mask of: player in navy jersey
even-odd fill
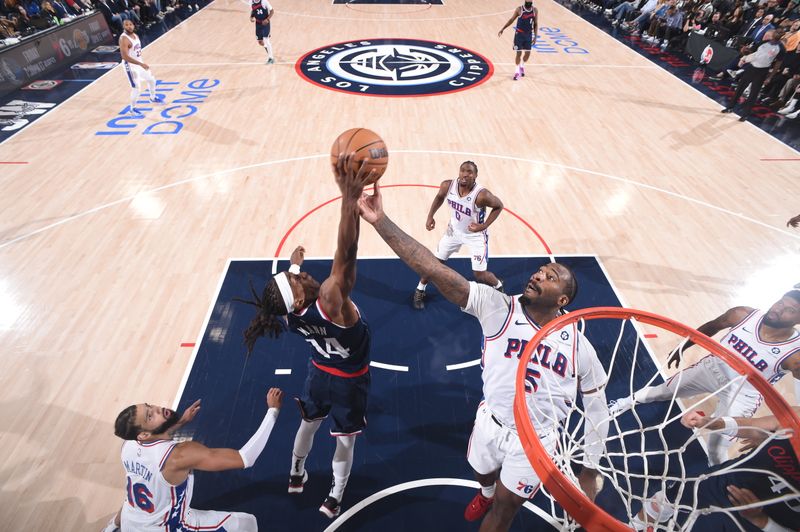
[[[243,301],[258,306],[259,311],[245,332],[245,342],[250,353],[260,336],[278,336],[286,327],[309,343],[311,357],[302,397],[298,398],[302,419],[295,438],[288,489],[288,493],[301,493],[308,477],[304,464],[312,446],[314,436],[323,420],[330,415],[333,422],[330,432],[337,442],[332,464],[334,484],[319,511],[332,519],[340,514],[342,498],[352,465],[355,438],[366,426],[367,397],[370,385],[369,362],[370,336],[369,326],[350,297],[356,278],[356,259],[360,225],[357,201],[367,180],[372,178],[374,171],[367,171],[363,166],[355,173],[351,168],[352,155],[340,156],[333,170],[342,195],[342,203],[337,245],[330,274],[321,284],[307,273],[299,271],[306,250],[299,246],[292,254],[290,271],[277,274],[266,284],[261,298],[253,291],[254,301]]]
[[[508,27],[516,20],[514,43],[514,49],[516,52],[515,62],[517,66],[513,79],[517,80],[525,75],[524,63],[530,58],[531,48],[535,44],[538,33],[538,9],[534,7],[532,1],[525,1],[524,5],[517,7],[512,16],[498,33],[500,37],[504,30]]]
[[[754,418],[732,417],[714,418],[707,417],[699,412],[693,411],[684,415],[680,422],[689,428],[702,428],[745,439],[745,449],[754,449],[747,457],[740,457],[716,466],[705,472],[701,478],[683,486],[681,495],[677,483],[649,499],[634,521],[637,529],[644,530],[649,524],[665,521],[673,517],[675,510],[673,506],[679,496],[683,505],[693,506],[699,510],[711,508],[729,508],[751,504],[764,503],[761,507],[739,511],[738,523],[733,523],[729,520],[717,530],[764,530],[772,532],[786,532],[798,530],[800,523],[800,464],[789,439],[785,437],[777,437],[762,445],[768,432],[774,432],[781,428],[777,419],[773,416]],[[677,522],[682,523],[686,517],[678,510]],[[795,412],[800,414],[800,407],[794,407]],[[769,501],[778,498],[786,499],[774,502]],[[695,496],[698,503],[692,504]],[[697,525],[704,524],[701,518]]]
[[[268,55],[267,64],[275,64],[270,37],[270,23],[271,19],[274,14],[274,10],[268,0],[252,0],[251,7],[250,21],[255,23],[255,31],[258,44],[264,47]]]

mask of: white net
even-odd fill
[[[608,411],[597,412],[596,396],[573,392],[571,401],[554,382],[539,378],[535,392],[526,394],[527,413],[538,434],[557,431],[557,447],[544,449],[562,476],[580,489],[582,466],[587,465],[599,472],[598,484],[603,483],[594,503],[616,520],[617,526],[658,531],[689,530],[699,525],[715,526],[719,530],[753,530],[744,514],[753,515],[755,507],[769,515],[794,515],[795,526],[800,523],[800,469],[789,438],[793,433],[788,429],[751,429],[742,450],[742,440],[729,436],[723,427],[689,429],[680,423],[684,412],[706,412],[703,422],[722,416],[767,417],[773,413],[747,378],[734,371],[725,361],[699,346],[685,352],[692,332],[658,328],[648,321],[648,341],[658,350],[682,357],[681,370],[667,379],[650,346],[645,343],[642,323],[633,318],[595,319],[588,318],[583,331],[595,349],[607,374],[605,392],[611,403]],[[557,490],[561,503],[544,489],[559,530],[576,530],[582,527],[561,507],[581,511],[584,502]],[[729,485],[750,490],[756,497],[730,499]],[[529,367],[541,371],[536,345],[532,346]],[[578,376],[587,371],[578,367],[582,357],[576,356],[575,363]],[[776,393],[768,402],[783,401]],[[559,328],[540,343],[547,343],[549,338],[563,329]],[[584,384],[576,385],[585,392],[590,391]],[[580,319],[565,317],[566,323]],[[611,529],[597,526],[588,530]]]

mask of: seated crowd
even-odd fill
[[[0,0],[0,44],[15,44],[20,38],[29,36],[38,31],[59,25],[76,17],[96,10],[102,13],[113,33],[118,34],[122,32],[122,25],[125,20],[131,20],[138,26],[147,27],[162,20],[166,14],[182,9],[188,12],[199,9],[198,0]]]
[[[756,51],[759,46],[770,39],[774,32],[778,32],[783,52],[772,66],[758,96],[762,103],[770,106],[788,118],[796,118],[800,112],[800,30],[800,0],[578,0],[596,13],[602,12],[613,26],[634,36],[639,36],[644,43],[660,46],[661,50],[683,51],[690,34],[696,32],[738,51],[740,57],[710,79],[719,80],[729,77],[735,80],[743,71],[737,67],[740,59]]]

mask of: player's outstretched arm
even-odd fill
[[[749,307],[733,307],[718,317],[698,327],[697,331],[709,337],[712,337],[722,330],[732,327],[741,322],[754,309]],[[668,368],[674,364],[676,368],[679,366],[681,358],[682,352],[695,344],[689,340],[680,349],[676,349],[668,361]]]
[[[383,211],[379,185],[375,182],[375,191],[373,195],[364,194],[358,202],[359,209],[363,218],[374,227],[383,240],[388,244],[401,260],[414,270],[417,274],[430,280],[447,299],[463,308],[467,305],[469,294],[469,283],[465,278],[440,262],[427,248],[412,238],[393,223]]]
[[[174,484],[182,481],[191,470],[214,471],[248,468],[253,465],[264,448],[277,419],[280,407],[282,403],[283,392],[277,388],[271,388],[267,394],[266,400],[269,408],[260,426],[246,444],[240,450],[224,448],[209,448],[198,442],[192,441],[186,442],[176,445],[164,468],[164,476],[167,481]]]
[[[360,220],[357,202],[363,191],[364,185],[373,175],[374,171],[368,171],[364,163],[355,171],[351,160],[356,156],[355,152],[345,155],[340,155],[336,164],[332,164],[332,169],[337,183],[342,193],[341,215],[338,229],[337,246],[330,275],[321,287],[319,294],[329,311],[337,312],[348,299],[354,285],[356,277],[356,265],[358,242],[360,230]]]

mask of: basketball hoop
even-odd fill
[[[673,320],[648,312],[623,308],[599,307],[571,312],[544,325],[526,346],[520,359],[517,373],[514,412],[517,429],[526,454],[547,492],[566,512],[563,529],[577,529],[575,521],[590,531],[631,531],[632,510],[627,510],[629,524],[617,519],[589,499],[578,486],[569,461],[580,462],[582,439],[576,436],[577,430],[568,429],[571,413],[576,412],[579,425],[584,414],[575,404],[560,430],[561,446],[554,457],[545,450],[535,430],[525,392],[526,370],[537,347],[545,337],[573,323],[585,320],[587,330],[592,320],[621,320],[622,324],[607,371],[611,377],[620,346],[630,344],[622,340],[624,335],[631,332],[626,326],[630,322],[636,340],[629,384],[632,396],[639,348],[643,344],[637,325],[643,323],[681,337],[680,350],[687,339],[722,360],[740,375],[729,384],[737,392],[745,382],[751,384],[763,397],[766,404],[784,429],[793,429],[790,437],[785,430],[781,435],[771,435],[768,440],[788,437],[796,454],[800,458],[800,419],[777,391],[744,359],[730,352],[714,340],[691,328]],[[620,496],[630,507],[631,501],[640,502],[649,501],[655,484],[698,482],[701,476],[688,478],[682,456],[689,444],[698,439],[697,433],[678,449],[669,448],[663,433],[664,427],[680,418],[665,416],[664,421],[654,426],[644,426],[634,408],[634,414],[642,440],[646,431],[657,431],[664,446],[665,456],[673,460],[673,466],[679,463],[681,473],[675,476],[661,475],[648,471],[645,463],[643,474],[635,476],[644,486],[642,494],[634,494],[631,482],[617,482],[616,475],[628,477],[628,455],[646,460],[654,452],[627,447],[623,439],[635,435],[638,430],[623,432],[617,419],[622,413],[611,416],[611,426],[616,427],[618,434],[609,434],[607,443],[616,439],[622,446],[622,453],[605,451],[604,464],[599,470],[604,480],[609,481]],[[719,511],[729,515],[746,507],[707,509],[698,509],[696,501],[694,507],[684,505],[680,509],[688,513],[690,519],[696,519],[699,514]],[[747,468],[748,455],[743,455],[731,468]],[[613,463],[624,460],[624,468],[616,469]],[[672,530],[676,528],[658,526],[656,530]],[[657,370],[648,383],[660,377]],[[598,328],[608,322],[596,322]],[[796,491],[791,497],[800,497]],[[670,521],[673,527],[678,521]],[[535,393],[544,393],[541,388]]]

